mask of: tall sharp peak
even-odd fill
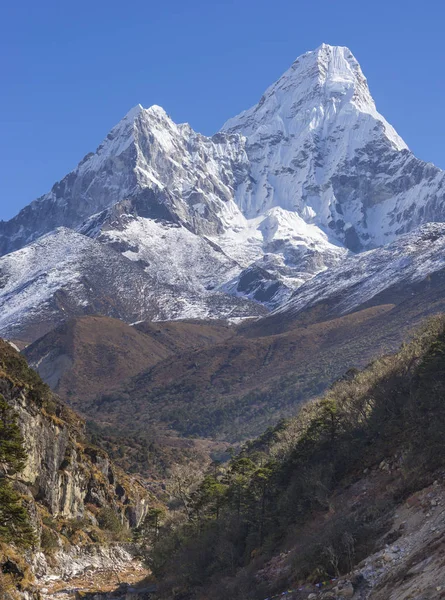
[[[139,115],[144,109],[142,105],[138,104],[129,110],[123,118],[122,120],[128,121],[132,121],[139,116]]]
[[[315,69],[312,75],[316,75],[318,82],[325,87],[325,91],[329,94],[345,94],[352,92],[351,98],[363,108],[367,105],[374,109],[374,102],[369,91],[368,85],[359,63],[349,48],[344,46],[333,46],[323,43],[315,50],[307,53],[296,59],[288,72],[297,71],[299,77],[313,65]]]
[[[125,116],[113,127],[106,137],[98,147],[95,152],[88,155],[79,163],[78,170],[95,169],[99,168],[102,161],[112,155],[116,156],[126,151],[128,147],[134,143],[135,128],[138,129],[141,122],[148,123],[148,127],[153,127],[160,128],[172,125],[172,121],[163,108],[157,105],[153,105],[146,109],[140,104],[137,104],[125,114]]]
[[[366,81],[359,63],[349,48],[344,46],[333,46],[323,43],[319,47],[312,51],[307,52],[297,58],[283,75],[272,87],[278,84],[281,80],[298,77],[303,77],[318,78],[319,82],[338,79],[352,82],[361,81]]]
[[[295,60],[291,68],[294,68],[303,60],[316,62],[321,65],[329,65],[332,69],[331,73],[348,75],[356,77],[357,73],[363,76],[359,63],[349,48],[345,46],[335,46],[323,43],[314,50],[304,53]]]
[[[147,119],[155,118],[157,120],[171,120],[165,110],[160,105],[153,105],[145,109],[141,104],[137,104],[125,114],[125,116],[115,125],[111,131],[127,129],[132,126],[139,117]]]
[[[339,106],[352,102],[359,111],[376,115],[376,108],[368,87],[367,81],[357,60],[349,49],[343,46],[332,46],[324,43],[314,50],[307,52],[296,59],[285,73],[267,89],[257,105],[230,120],[223,126],[223,130],[236,130],[240,128],[241,120],[245,126],[247,121],[256,120],[280,112],[281,117],[292,118],[298,111],[311,110],[315,107],[326,107],[333,104]],[[249,131],[244,129],[243,133],[248,135]]]

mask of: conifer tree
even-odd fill
[[[28,513],[23,505],[21,497],[14,489],[9,478],[21,471],[25,466],[26,455],[23,445],[23,441],[17,421],[17,417],[14,411],[7,403],[0,393],[0,518],[0,539],[8,544],[12,542],[19,546],[28,547],[34,543],[34,532],[29,520]]]

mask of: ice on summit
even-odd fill
[[[257,105],[228,121],[221,129],[226,132],[239,133],[247,138],[246,150],[250,164],[250,179],[239,187],[235,198],[244,214],[252,218],[275,205],[296,212],[304,218],[309,212],[314,222],[342,241],[347,241],[341,224],[344,214],[350,212],[349,202],[345,203],[336,179],[345,170],[354,172],[353,162],[364,159],[373,146],[390,151],[406,150],[407,146],[394,130],[378,112],[359,64],[348,48],[323,45],[314,51],[306,53],[296,60],[277,82],[268,88]],[[354,222],[353,214],[357,209],[353,206],[348,220]]]
[[[323,44],[314,51],[307,52],[294,61],[290,68],[272,85],[265,92],[257,105],[226,122],[222,128],[223,131],[237,131],[249,137],[256,134],[280,131],[284,133],[302,133],[306,127],[311,131],[328,119],[332,118],[343,109],[350,111],[350,104],[360,112],[369,114],[383,124],[390,140],[398,150],[408,147],[395,131],[377,111],[365,77],[358,62],[347,47],[333,46]]]

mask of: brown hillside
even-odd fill
[[[116,388],[124,380],[145,370],[171,354],[182,350],[220,341],[233,334],[225,322],[210,323],[197,321],[187,321],[148,323],[141,323],[134,327],[114,318],[99,316],[83,316],[64,323],[29,346],[24,353],[31,364],[36,367],[43,379],[64,398],[81,409],[84,400],[93,398],[97,395]]]
[[[382,318],[393,309],[392,304],[363,310],[337,319],[300,328],[282,334],[254,339],[239,336],[205,348],[192,350],[168,357],[143,373],[126,382],[115,393],[107,394],[84,406],[84,411],[96,420],[127,426],[132,429],[143,428],[153,423],[163,422],[182,434],[214,437],[233,441],[262,431],[281,417],[293,414],[299,402],[317,395],[333,380],[341,375],[350,367],[366,364],[372,357],[393,344],[392,332],[380,328]],[[133,415],[139,415],[136,423]],[[380,335],[372,334],[379,329]]]
[[[319,394],[351,367],[362,367],[381,353],[395,350],[414,327],[428,315],[445,311],[445,276],[440,273],[419,284],[389,289],[355,312],[340,317],[332,306],[320,304],[298,315],[278,314],[233,328],[224,323],[192,321],[138,324],[135,328],[102,317],[92,319],[98,330],[90,341],[95,328],[87,325],[92,317],[76,321],[85,326],[85,330],[78,325],[79,338],[71,334],[77,349],[69,355],[63,348],[54,355],[49,353],[52,347],[60,348],[60,343],[47,336],[29,348],[27,354],[47,381],[54,385],[51,376],[58,363],[65,361],[63,375],[56,389],[69,401],[75,393],[80,400],[77,409],[95,421],[126,432],[141,433],[151,426],[169,428],[176,434],[234,441],[257,434],[280,419],[294,414],[299,404]],[[112,335],[108,332],[109,323],[114,323]],[[94,387],[89,381],[94,377],[96,381]],[[59,330],[55,339],[62,338]]]
[[[281,418],[293,415],[299,404],[322,393],[332,382],[352,367],[361,368],[382,353],[393,351],[409,336],[410,331],[427,316],[445,311],[445,277],[442,272],[419,284],[392,288],[377,296],[360,310],[344,316],[337,316],[329,305],[318,305],[296,316],[284,314],[245,323],[237,328],[237,336],[219,344],[165,359],[132,380],[125,382],[117,393],[104,395],[85,409],[95,418],[123,424],[133,428],[144,427],[151,423],[163,422],[180,433],[233,441],[258,434]],[[127,416],[138,414],[137,424]]]
[[[212,345],[226,340],[234,335],[235,331],[233,327],[224,320],[203,320],[196,319],[192,320],[184,320],[157,322],[144,321],[134,325],[134,328],[159,342],[173,353],[184,350]]]

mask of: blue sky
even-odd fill
[[[323,42],[349,46],[361,64],[380,112],[393,124],[417,156],[445,168],[445,47],[443,43],[444,3],[438,0],[418,2],[394,0],[361,2],[346,0],[246,0],[214,2],[208,0],[128,1],[79,0],[65,2],[24,0],[2,4],[0,23],[0,73],[3,90],[0,96],[0,218],[8,219],[27,203],[49,190],[54,182],[68,173],[87,152],[95,149],[111,128],[135,104],[161,104],[176,122],[188,121],[194,129],[206,134],[215,133],[226,119],[257,102],[265,88],[279,77],[297,56]]]

